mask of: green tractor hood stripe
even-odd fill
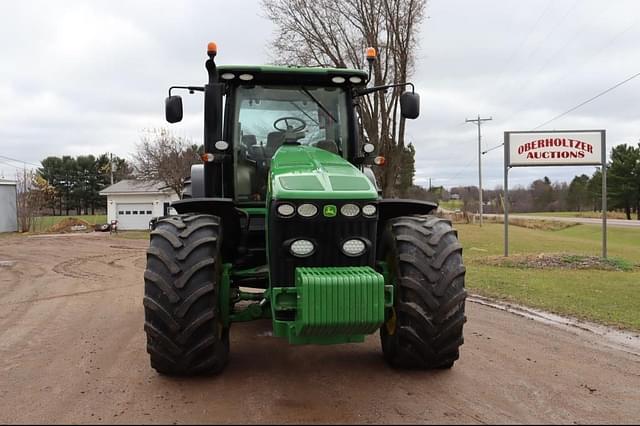
[[[274,155],[271,165],[270,180],[271,194],[274,199],[349,199],[374,200],[378,198],[376,189],[368,178],[359,170],[343,158],[325,150],[313,147],[296,145],[284,145]]]

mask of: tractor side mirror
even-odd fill
[[[420,108],[420,98],[418,94],[413,92],[406,92],[401,95],[400,99],[401,115],[403,118],[410,119],[414,119],[419,116]]]
[[[169,123],[173,123],[180,122],[183,117],[183,107],[182,100],[180,96],[170,96],[165,99],[165,115],[166,119]]]

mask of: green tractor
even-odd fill
[[[221,372],[229,358],[229,332],[233,323],[270,318],[273,336],[286,339],[292,344],[330,344],[363,342],[367,335],[380,331],[383,356],[391,366],[403,368],[450,368],[458,358],[463,339],[465,298],[462,249],[451,223],[434,215],[437,203],[381,198],[371,166],[379,163],[372,144],[367,143],[359,118],[359,104],[367,94],[393,87],[413,86],[409,83],[367,88],[375,53],[368,51],[369,72],[354,69],[259,66],[216,66],[216,45],[210,42],[206,64],[208,83],[203,86],[172,86],[165,104],[167,121],[174,123],[183,119],[182,99],[171,92],[178,89],[204,93],[204,163],[193,166],[181,200],[171,204],[178,214],[152,220],[145,278],[144,306],[147,347],[153,369],[165,375],[191,375]],[[402,118],[416,118],[419,113],[419,96],[412,91],[403,93],[400,100]]]

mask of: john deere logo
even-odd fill
[[[334,205],[325,205],[323,211],[323,215],[326,217],[335,217],[337,214],[337,207]]]

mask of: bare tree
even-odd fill
[[[193,144],[187,139],[174,135],[166,129],[149,131],[141,137],[141,143],[137,145],[137,151],[133,156],[138,177],[145,180],[162,182],[180,195],[183,188],[184,181],[190,174],[191,165],[200,162],[198,146]]]
[[[379,85],[405,82],[412,74],[417,43],[417,33],[424,16],[427,0],[263,0],[263,7],[267,15],[277,26],[279,31],[273,43],[277,63],[314,66],[350,67],[360,69],[365,67],[364,51],[366,47],[375,47],[380,57],[373,67],[372,84]],[[385,92],[378,92],[367,97],[362,103],[362,123],[370,142],[376,145],[379,152],[388,159],[385,166],[378,176],[385,196],[396,196],[396,177],[403,165],[401,160],[405,145],[405,124],[399,113],[398,103],[402,88],[396,88]]]
[[[17,209],[19,232],[28,232],[33,229],[38,216],[45,204],[48,196],[48,192],[51,189],[46,182],[33,171],[26,171],[17,174]]]

